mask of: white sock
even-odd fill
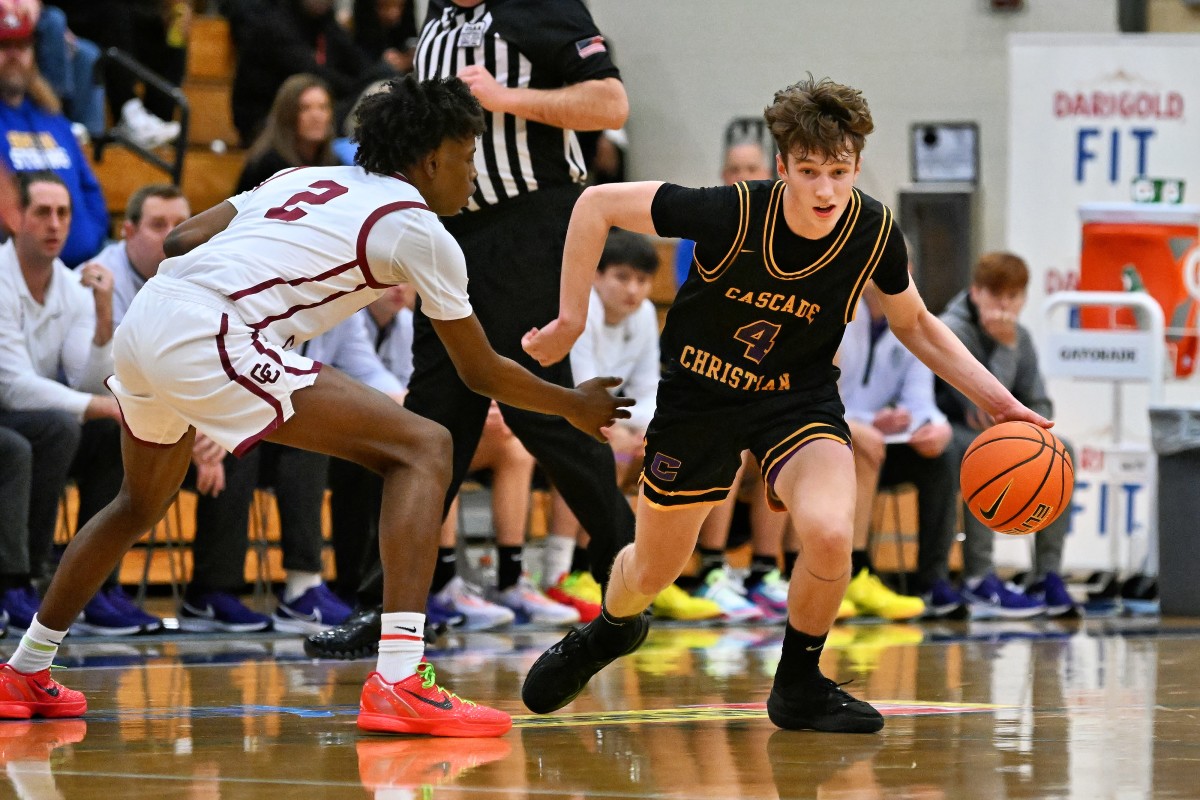
[[[15,652],[8,662],[13,669],[25,674],[31,674],[49,668],[66,634],[66,631],[56,631],[42,625],[35,614],[29,627],[23,636]]]
[[[391,612],[381,614],[381,638],[376,669],[387,683],[395,683],[414,674],[424,655],[424,631],[425,617],[424,613],[408,612]]]
[[[542,588],[552,588],[565,574],[569,573],[573,559],[576,542],[574,537],[567,537],[554,534],[550,534],[545,537],[543,548],[543,569],[541,578]]]
[[[310,589],[319,586],[323,581],[320,573],[316,573],[288,570],[285,575],[284,602],[288,603],[292,602]]]

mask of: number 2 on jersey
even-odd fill
[[[306,191],[295,194],[288,199],[283,205],[269,209],[264,216],[270,219],[291,222],[306,216],[308,212],[301,208],[288,208],[303,203],[314,205],[322,205],[348,192],[348,188],[331,180],[319,180],[310,184],[309,188],[319,191]]]
[[[747,345],[745,356],[756,363],[760,363],[773,346],[777,335],[781,329],[781,325],[760,320],[743,326],[736,331],[733,338]]]

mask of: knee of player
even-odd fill
[[[634,592],[646,596],[655,596],[668,587],[679,576],[670,570],[647,562],[646,564],[632,564],[626,575],[627,581]]]
[[[170,499],[165,503],[145,496],[133,495],[124,485],[113,502],[116,510],[124,519],[124,527],[141,532],[148,530],[158,523],[165,515],[170,505]]]
[[[805,524],[797,522],[796,526],[806,561],[814,563],[833,565],[849,560],[853,537],[852,523],[847,522],[836,522],[825,520]]]

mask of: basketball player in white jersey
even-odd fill
[[[197,429],[238,455],[263,439],[355,461],[385,477],[380,540],[387,581],[378,665],[363,687],[358,722],[363,730],[448,736],[500,736],[511,727],[510,715],[460,699],[436,684],[432,667],[423,660],[424,611],[451,468],[451,441],[447,430],[403,408],[390,398],[299,354],[294,347],[338,323],[402,281],[412,283],[463,379],[474,391],[518,407],[561,416],[598,439],[602,428],[630,414],[607,390],[619,381],[601,377],[570,390],[543,381],[492,350],[468,303],[465,263],[461,250],[437,218],[461,210],[475,188],[474,139],[484,130],[481,107],[458,78],[419,83],[406,77],[365,101],[359,115],[357,167],[300,168],[284,172],[178,226],[164,243],[169,258],[138,294],[114,337],[115,374],[108,382],[122,409],[125,479],[119,496],[80,530],[68,547],[39,612],[8,664],[0,665],[0,718],[75,717],[86,712],[86,697],[53,681],[48,668],[70,624],[130,546],[165,513],[185,474]]]

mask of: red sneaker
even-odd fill
[[[83,741],[87,731],[87,722],[79,719],[66,719],[35,722],[22,720],[0,724],[0,766],[19,761],[48,761],[53,751],[62,746]]]
[[[21,673],[7,664],[0,664],[0,719],[27,719],[34,716],[50,718],[65,718],[82,716],[87,711],[87,701],[83,693],[63,686],[52,679],[48,668],[32,674]]]
[[[511,746],[506,739],[487,738],[463,739],[452,741],[441,739],[395,738],[383,739],[362,738],[356,744],[360,778],[365,789],[372,790],[433,786],[451,782],[463,772],[490,762],[505,758],[511,753]]]
[[[393,684],[386,682],[378,672],[373,672],[364,683],[357,724],[360,729],[377,732],[423,734],[448,737],[495,737],[503,735],[511,728],[512,718],[506,713],[462,699],[436,684],[433,665],[421,661],[415,674]]]
[[[586,623],[590,622],[600,615],[602,608],[599,601],[600,589],[590,574],[585,572],[565,573],[555,585],[545,590],[546,595],[557,602],[574,608],[579,612],[581,622]]]

